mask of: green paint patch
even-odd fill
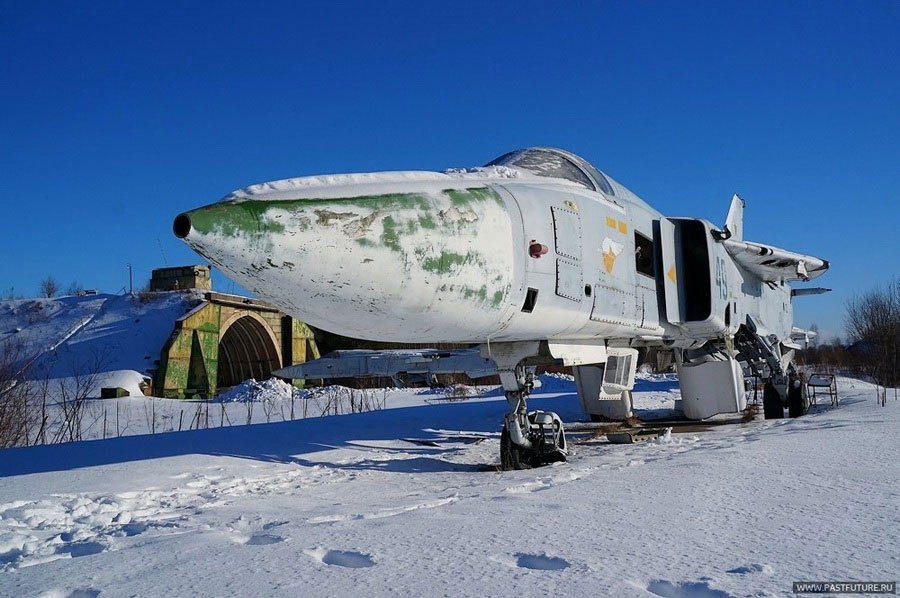
[[[418,210],[424,212],[425,221],[420,223],[423,227],[434,228],[434,222],[429,215],[433,210],[432,201],[424,193],[391,193],[393,194],[371,195],[343,198],[318,198],[287,200],[250,200],[221,202],[188,212],[193,228],[201,233],[207,234],[218,231],[227,236],[252,235],[285,231],[283,223],[265,217],[267,210],[278,210],[290,212],[303,212],[308,209],[317,208],[325,215],[317,214],[317,218],[327,224],[335,217],[342,218],[356,216],[356,213],[335,211],[350,208],[378,211]],[[306,231],[312,224],[309,217],[304,216],[297,219],[298,228]]]
[[[255,235],[269,233],[282,232],[286,229],[282,223],[266,219],[263,214],[273,205],[269,202],[257,201],[247,201],[243,202],[224,202],[204,207],[188,212],[192,227],[199,232],[208,234],[217,231],[229,237],[247,234]]]
[[[473,289],[466,286],[462,288],[463,297],[466,299],[471,299],[476,298],[483,303],[487,297],[487,287],[483,285],[477,289]]]
[[[448,274],[456,267],[470,263],[483,264],[484,260],[476,252],[469,252],[465,255],[452,252],[443,252],[437,257],[425,257],[421,260],[421,264],[424,270],[439,274]]]
[[[400,252],[401,248],[399,242],[399,236],[396,222],[391,216],[387,216],[382,220],[383,230],[381,241],[385,246],[394,251]]]
[[[349,205],[354,205],[370,209],[383,210],[412,209],[417,209],[428,211],[433,208],[431,202],[426,195],[417,193],[397,193],[381,195],[356,197],[337,200],[339,204],[345,202]]]
[[[431,202],[427,196],[421,193],[393,193],[378,195],[369,195],[341,198],[314,198],[304,199],[263,201],[251,200],[243,202],[257,201],[257,203],[266,203],[269,207],[291,211],[303,208],[338,207],[342,209],[353,207],[360,209],[388,211],[406,209],[417,209],[428,211],[432,209]]]
[[[425,229],[436,229],[437,225],[433,218],[431,214],[421,215],[418,218],[418,222],[421,227]]]
[[[501,196],[495,191],[488,187],[475,187],[462,190],[456,189],[446,189],[442,190],[443,194],[449,197],[453,205],[460,207],[467,207],[475,203],[481,203],[487,201],[494,201],[502,206],[503,202]]]
[[[503,301],[505,295],[505,291],[499,290],[494,293],[491,301],[491,305],[495,307],[499,307]]]
[[[358,245],[365,247],[376,247],[377,245],[375,242],[367,238],[357,238],[355,240]]]

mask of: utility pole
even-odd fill
[[[133,296],[133,268],[132,266],[129,262],[126,266],[128,270],[129,274],[129,294]]]

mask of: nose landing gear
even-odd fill
[[[542,411],[527,411],[526,398],[533,388],[535,368],[517,364],[513,370],[501,371],[500,375],[510,408],[504,418],[504,424],[501,436],[501,469],[506,470],[516,470],[536,467],[550,463],[566,460],[567,448],[563,424],[557,413]]]

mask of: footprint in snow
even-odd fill
[[[277,544],[284,541],[283,537],[274,534],[264,533],[256,533],[249,536],[241,536],[234,538],[235,542],[243,545],[254,546]]]
[[[516,553],[516,567],[538,570],[560,570],[565,569],[571,566],[569,562],[562,558],[549,556],[542,554],[536,554]]]
[[[131,522],[122,526],[121,529],[125,536],[130,537],[138,535],[144,532],[149,528],[148,524],[141,522]]]
[[[98,554],[105,551],[106,547],[102,544],[98,542],[93,542],[88,541],[84,542],[69,543],[59,547],[56,551],[57,554],[68,554],[74,558],[91,555]]]
[[[277,544],[286,540],[283,536],[273,533],[273,530],[288,523],[288,521],[283,520],[262,522],[260,517],[249,518],[242,515],[228,525],[228,530],[233,533],[231,540],[236,543],[244,545],[255,546]]]
[[[772,566],[765,564],[752,564],[734,568],[726,571],[727,573],[741,575],[746,575],[754,573],[760,573],[769,576],[775,572]]]
[[[650,582],[646,588],[649,593],[665,598],[735,598],[733,595],[721,590],[711,588],[707,581],[695,582],[672,582],[665,580],[656,580]]]
[[[354,551],[332,550],[321,548],[317,548],[313,550],[304,550],[303,552],[318,562],[329,565],[353,568],[362,568],[375,566],[376,562],[371,555]]]

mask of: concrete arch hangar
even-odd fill
[[[260,380],[270,378],[272,370],[320,357],[311,328],[261,301],[242,297],[211,292],[206,294],[203,302],[175,322],[172,334],[162,349],[158,368],[154,374],[153,394],[170,398],[208,398],[249,378]]]

